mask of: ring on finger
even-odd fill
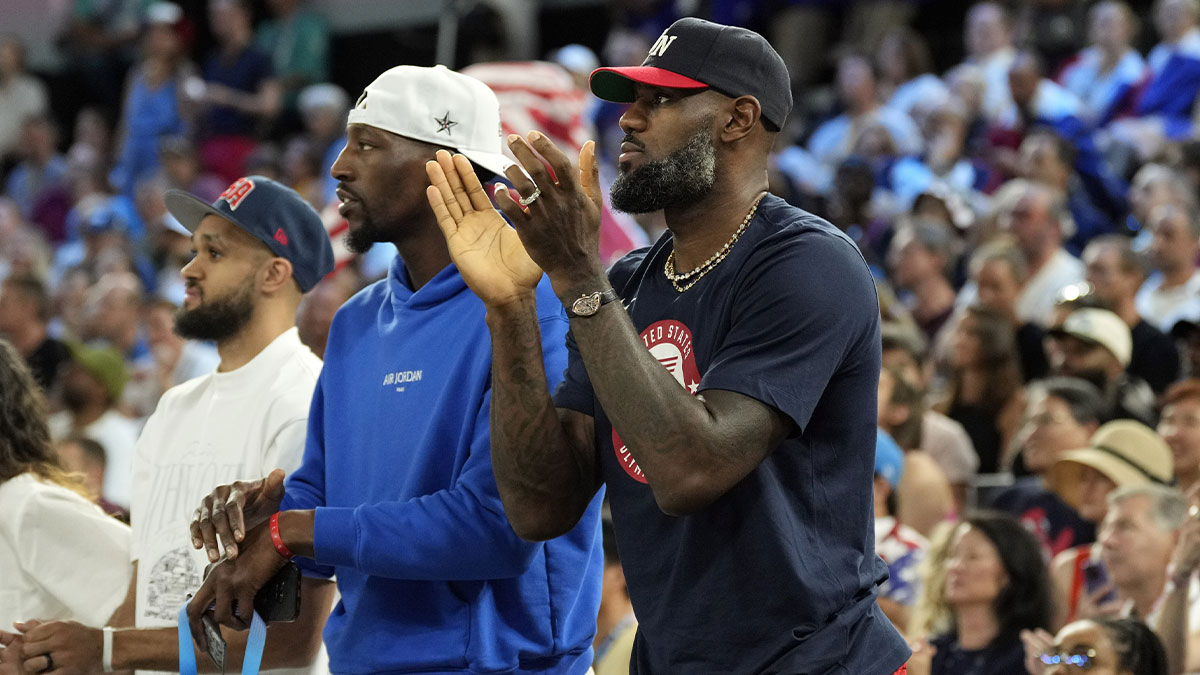
[[[42,672],[54,670],[54,663],[51,655],[48,651],[45,656],[47,663],[46,667]]]
[[[527,207],[536,201],[541,195],[540,188],[535,187],[534,191],[527,197],[520,198],[518,201],[522,206]]]

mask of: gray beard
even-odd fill
[[[708,124],[702,124],[683,146],[661,159],[646,162],[632,171],[621,171],[611,187],[610,198],[612,209],[631,214],[642,214],[701,200],[711,191],[715,183],[716,154]]]

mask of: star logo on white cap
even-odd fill
[[[459,123],[452,121],[449,116],[449,111],[441,118],[434,117],[439,126],[435,133],[445,132],[449,135],[451,135],[451,128]]]

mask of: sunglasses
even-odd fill
[[[1095,649],[1090,648],[1072,653],[1068,653],[1064,651],[1043,653],[1040,657],[1041,662],[1046,665],[1059,665],[1059,664],[1071,666],[1084,670],[1089,670],[1094,666],[1097,653]]]

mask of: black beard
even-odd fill
[[[648,161],[632,171],[621,171],[611,187],[610,201],[613,208],[626,213],[637,214],[647,213],[700,200],[710,192],[715,182],[715,148],[711,139],[710,123],[702,123],[696,133],[681,147],[662,159]]]
[[[375,224],[374,220],[366,214],[364,209],[363,218],[358,227],[351,227],[344,236],[344,240],[347,246],[353,253],[360,254],[367,253],[376,243],[391,242],[391,237]],[[360,201],[360,209],[362,204]]]
[[[239,333],[250,321],[254,312],[254,290],[250,285],[244,284],[236,291],[225,297],[204,303],[191,311],[182,306],[175,316],[175,332],[182,338],[215,341],[220,341]]]

